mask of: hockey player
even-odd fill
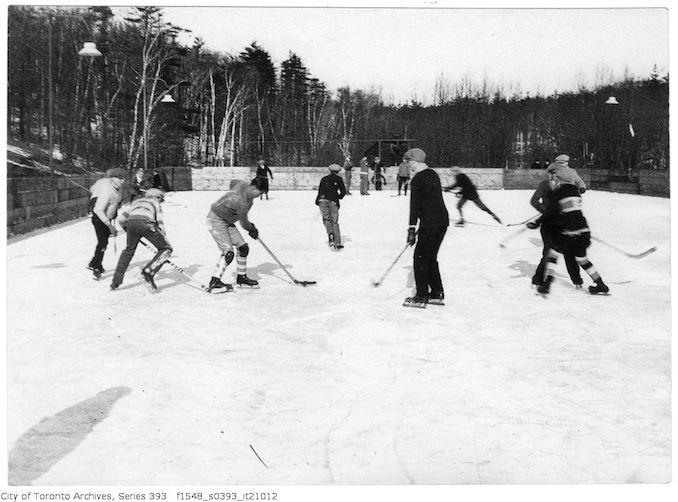
[[[273,175],[271,170],[265,163],[264,159],[258,159],[258,166],[256,172],[256,177],[259,178],[263,181],[262,186],[262,193],[260,196],[260,200],[265,196],[268,201],[269,181],[268,182],[269,175],[272,181],[273,179]]]
[[[246,263],[249,252],[249,247],[235,226],[236,221],[243,227],[254,240],[258,239],[258,231],[254,224],[248,220],[248,213],[253,204],[253,200],[263,194],[265,187],[263,178],[255,177],[251,182],[241,181],[212,205],[207,216],[207,223],[208,229],[221,251],[221,255],[217,263],[208,287],[208,292],[220,293],[233,291],[233,285],[220,281],[227,267],[236,256],[233,248],[237,250],[237,284],[241,287],[258,287],[258,282],[246,276]]]
[[[447,192],[455,191],[460,199],[457,205],[457,209],[459,213],[460,217],[455,226],[464,226],[465,222],[463,215],[462,208],[469,199],[478,207],[489,214],[500,224],[502,224],[501,220],[481,201],[477,192],[476,188],[467,175],[463,174],[458,166],[454,166],[451,170],[455,177],[455,182],[451,185],[443,189]]]
[[[363,156],[360,161],[360,195],[369,195],[369,164],[366,156]]]
[[[122,284],[125,273],[141,239],[145,238],[155,247],[157,251],[154,257],[143,268],[141,274],[150,292],[157,292],[157,287],[154,281],[154,276],[169,258],[173,250],[166,237],[163,214],[161,204],[164,200],[164,192],[157,188],[148,188],[143,196],[136,198],[125,212],[121,212],[120,224],[127,232],[127,246],[121,254],[110,286],[111,290],[115,290]]]
[[[554,167],[549,170],[555,186],[552,196],[547,202],[544,213],[537,221],[528,223],[528,228],[537,228],[541,222],[552,226],[555,230],[553,236],[553,247],[548,251],[543,284],[538,287],[538,292],[545,296],[550,293],[550,286],[553,280],[554,270],[559,254],[568,253],[574,254],[577,262],[596,284],[589,287],[589,293],[594,294],[607,294],[609,289],[594,266],[588,259],[586,250],[590,245],[590,231],[585,218],[581,210],[581,197],[576,184],[577,174],[570,168],[566,166]]]
[[[540,227],[540,231],[543,244],[542,257],[532,278],[532,284],[538,287],[543,284],[545,268],[549,249],[553,246],[553,237],[556,230],[548,222],[543,222]],[[547,178],[538,185],[530,200],[530,204],[538,211],[543,214],[556,184],[550,178],[550,173],[547,168]],[[575,256],[571,251],[565,251],[563,254],[567,270],[571,280],[576,289],[581,289],[583,283]],[[556,158],[554,163],[549,165],[551,172],[555,170],[557,164],[567,167],[568,156],[561,155]],[[586,189],[584,182],[577,175],[578,181],[575,180],[580,193],[584,193]]]
[[[444,292],[437,259],[437,255],[449,224],[449,215],[444,203],[440,179],[436,172],[429,168],[425,163],[425,152],[417,147],[406,152],[403,157],[403,162],[407,163],[412,174],[409,222],[407,241],[410,246],[417,244],[414,250],[413,265],[416,288],[415,296],[405,298],[404,306],[424,308],[429,303],[443,305]],[[418,239],[416,226],[419,220]]]
[[[401,189],[405,190],[404,191],[404,195],[407,196],[407,191],[410,177],[409,168],[406,162],[403,161],[399,166],[397,175],[398,187],[398,196],[402,195],[401,194]]]
[[[97,239],[97,243],[94,254],[87,267],[93,273],[94,279],[99,280],[104,271],[102,264],[105,251],[107,249],[109,237],[117,234],[114,222],[122,197],[122,189],[126,175],[126,170],[119,168],[106,170],[106,176],[94,183],[90,189],[90,207],[92,211],[91,219]]]
[[[343,180],[337,175],[341,168],[338,164],[331,164],[329,167],[330,174],[323,177],[320,182],[317,196],[314,203],[319,206],[325,227],[328,235],[329,245],[332,250],[339,250],[343,248],[341,237],[340,228],[338,222],[340,201],[346,194],[346,189]]]

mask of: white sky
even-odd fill
[[[669,14],[666,8],[618,8],[500,9],[496,8],[470,9],[451,8],[454,2],[429,2],[398,4],[391,2],[388,7],[350,8],[334,7],[273,7],[169,7],[165,9],[167,20],[200,36],[211,50],[237,53],[256,40],[271,56],[276,67],[293,52],[300,56],[313,76],[326,83],[330,90],[346,85],[360,89],[381,88],[385,100],[407,101],[414,96],[423,101],[431,98],[436,80],[442,75],[453,85],[465,76],[479,83],[485,78],[493,85],[501,85],[506,93],[516,88],[525,92],[546,94],[575,88],[578,80],[592,87],[601,73],[622,76],[627,69],[634,76],[647,77],[655,64],[663,76],[669,70],[668,31]],[[413,7],[427,4],[435,7]]]

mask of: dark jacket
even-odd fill
[[[476,188],[468,177],[468,176],[463,173],[456,174],[456,179],[455,183],[446,188],[446,191],[452,190],[457,187],[460,188],[460,192],[463,197],[470,200],[474,200],[479,197]]]
[[[315,201],[315,205],[319,205],[319,201],[323,199],[335,202],[339,208],[339,200],[345,196],[346,191],[344,182],[340,176],[333,172],[332,172],[321,179],[318,189],[318,193]]]
[[[440,179],[437,173],[431,169],[424,169],[412,177],[410,184],[411,192],[409,225],[414,226],[419,219],[419,228],[437,228],[449,226],[449,215],[444,203]]]
[[[562,235],[580,235],[589,232],[587,222],[581,210],[581,196],[577,187],[572,184],[563,184],[554,190],[546,203],[545,210],[540,220],[544,224],[551,225],[557,229]]]
[[[256,176],[259,177],[268,179],[269,175],[272,180],[273,178],[272,172],[268,166],[264,164],[263,166],[258,166],[256,172]]]

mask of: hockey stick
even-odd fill
[[[200,289],[206,292],[209,292],[207,287],[202,284],[195,279],[186,272],[180,267],[168,259],[165,263],[169,265],[187,278],[192,282],[200,287]],[[155,248],[142,240],[138,241],[150,250],[154,250]]]
[[[647,250],[643,252],[636,254],[630,253],[614,246],[598,238],[592,236],[591,239],[604,245],[609,247],[614,250],[623,254],[628,257],[637,259],[642,258],[656,251],[657,251],[657,247],[653,246]]]
[[[278,259],[268,247],[261,239],[259,236],[258,240],[264,248],[271,256],[283,270],[294,283],[300,285],[304,287],[314,285],[318,283],[315,281],[301,281],[294,278],[287,269]]]
[[[408,242],[398,255],[385,272],[378,281],[373,281],[372,284],[375,287],[377,287],[381,285],[381,284],[385,279],[388,274],[391,270],[396,264],[405,252],[410,245]]]
[[[507,226],[514,226],[523,225],[533,220],[541,215],[541,213],[539,213],[521,222],[517,223],[511,223],[505,225]]]
[[[528,229],[528,227],[523,227],[505,238],[499,243],[499,247],[504,248],[508,242],[522,233]]]

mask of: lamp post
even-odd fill
[[[53,102],[53,85],[52,62],[52,24],[53,18],[50,13],[48,25],[48,112],[48,132],[49,154],[49,169],[54,176],[53,159],[53,111],[54,107]],[[80,57],[92,58],[102,56],[101,52],[97,50],[95,42],[85,42],[83,47],[78,53]]]
[[[605,104],[614,108],[621,105],[617,99],[613,94],[606,100]],[[628,125],[628,130],[631,138],[635,138],[635,131],[633,127],[631,122],[629,120]],[[618,153],[621,157],[621,151],[623,148],[623,134],[620,138],[620,149]],[[617,136],[617,131],[615,131],[615,139]],[[619,160],[616,156],[615,160]],[[624,166],[622,164],[622,169]],[[615,125],[616,127],[616,120]],[[632,109],[631,112],[632,115]]]

